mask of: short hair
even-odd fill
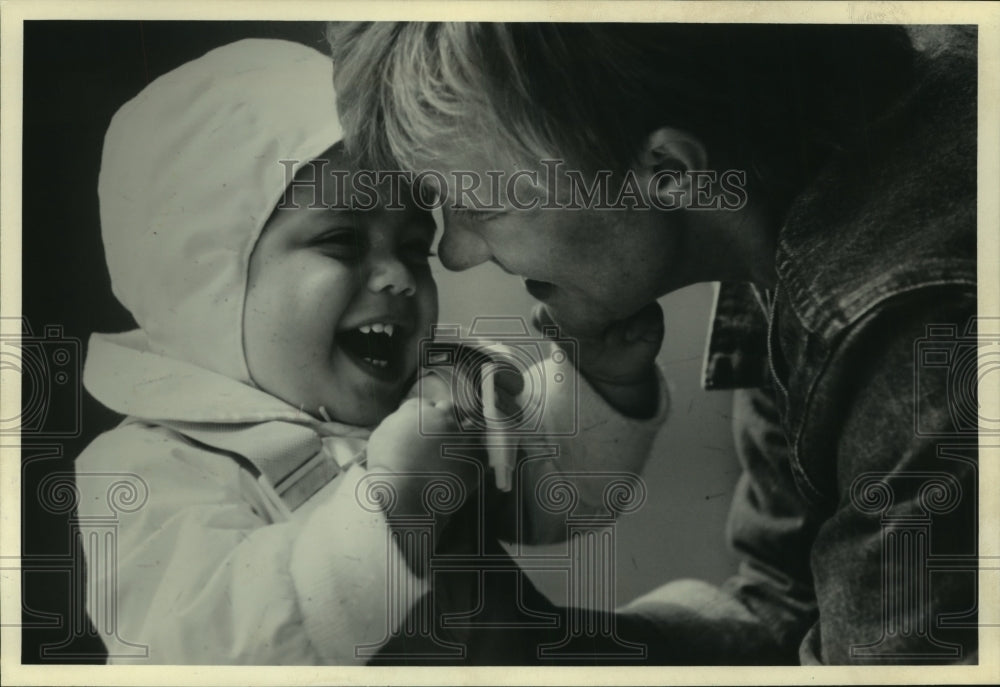
[[[674,126],[699,136],[709,150],[759,162],[761,155],[777,156],[791,178],[796,178],[875,116],[910,81],[913,59],[911,41],[902,26],[600,23],[369,23],[331,23],[326,30],[333,57],[339,111],[349,147],[366,164],[382,167],[398,164],[413,169],[417,160],[446,158],[443,148],[489,143],[536,160],[556,154],[585,168],[621,171],[633,164],[645,138],[659,126]]]

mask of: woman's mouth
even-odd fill
[[[525,279],[525,287],[529,294],[537,300],[544,301],[554,293],[556,286],[549,282],[541,281],[530,279]]]

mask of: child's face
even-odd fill
[[[267,223],[251,257],[244,317],[244,349],[251,377],[261,389],[317,416],[322,405],[332,419],[355,425],[374,425],[397,408],[417,368],[419,339],[427,336],[437,317],[437,290],[427,261],[436,228],[430,213],[409,206],[404,210],[385,210],[382,202],[374,210],[358,211],[328,207],[340,199],[328,175],[323,185],[323,208],[308,208],[313,202],[313,189],[296,185],[292,197],[298,208],[278,208]],[[342,155],[335,153],[325,156],[331,163],[326,169],[345,169]],[[300,175],[303,179],[321,178],[319,171],[306,166]]]

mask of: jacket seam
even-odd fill
[[[879,292],[871,304],[855,313],[848,315],[847,311],[860,301],[871,296],[871,291],[867,289],[858,291],[845,296],[845,301],[835,302],[833,307],[819,297],[812,285],[802,279],[796,270],[792,269],[793,258],[786,244],[781,242],[778,249],[777,270],[780,281],[784,281],[792,288],[786,289],[793,294],[800,294],[799,299],[788,299],[795,317],[808,332],[821,334],[825,339],[835,335],[834,330],[847,328],[885,300],[910,290],[943,285],[976,284],[975,263],[971,263],[971,277],[968,273],[971,261],[967,258],[933,259],[924,259],[908,265],[902,270],[889,272],[876,280],[875,285],[888,287],[885,291]],[[939,276],[944,268],[954,267],[955,276],[923,280],[910,284],[893,286],[910,274],[925,272],[929,270]],[[825,310],[831,311],[834,315],[824,323],[816,322],[816,317],[806,317],[811,312],[819,312]]]
[[[801,473],[810,490],[814,492],[822,502],[836,502],[836,498],[830,499],[816,488],[808,476],[800,458],[807,417],[815,398],[815,393],[820,380],[825,376],[836,354],[841,348],[849,330],[875,310],[886,305],[886,301],[904,297],[918,291],[942,287],[953,287],[970,285],[954,280],[941,280],[936,282],[924,283],[886,295],[873,303],[863,311],[861,311],[846,324],[832,337],[822,364],[817,374],[813,375],[803,403],[802,419],[797,423],[793,445],[792,462],[797,473]]]

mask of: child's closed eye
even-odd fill
[[[504,209],[483,209],[464,207],[456,207],[451,210],[454,216],[463,220],[482,223],[489,222],[504,216],[508,212]]]
[[[351,261],[360,259],[363,253],[363,245],[357,231],[354,227],[339,227],[328,230],[318,237],[311,243],[327,256],[340,260]]]

